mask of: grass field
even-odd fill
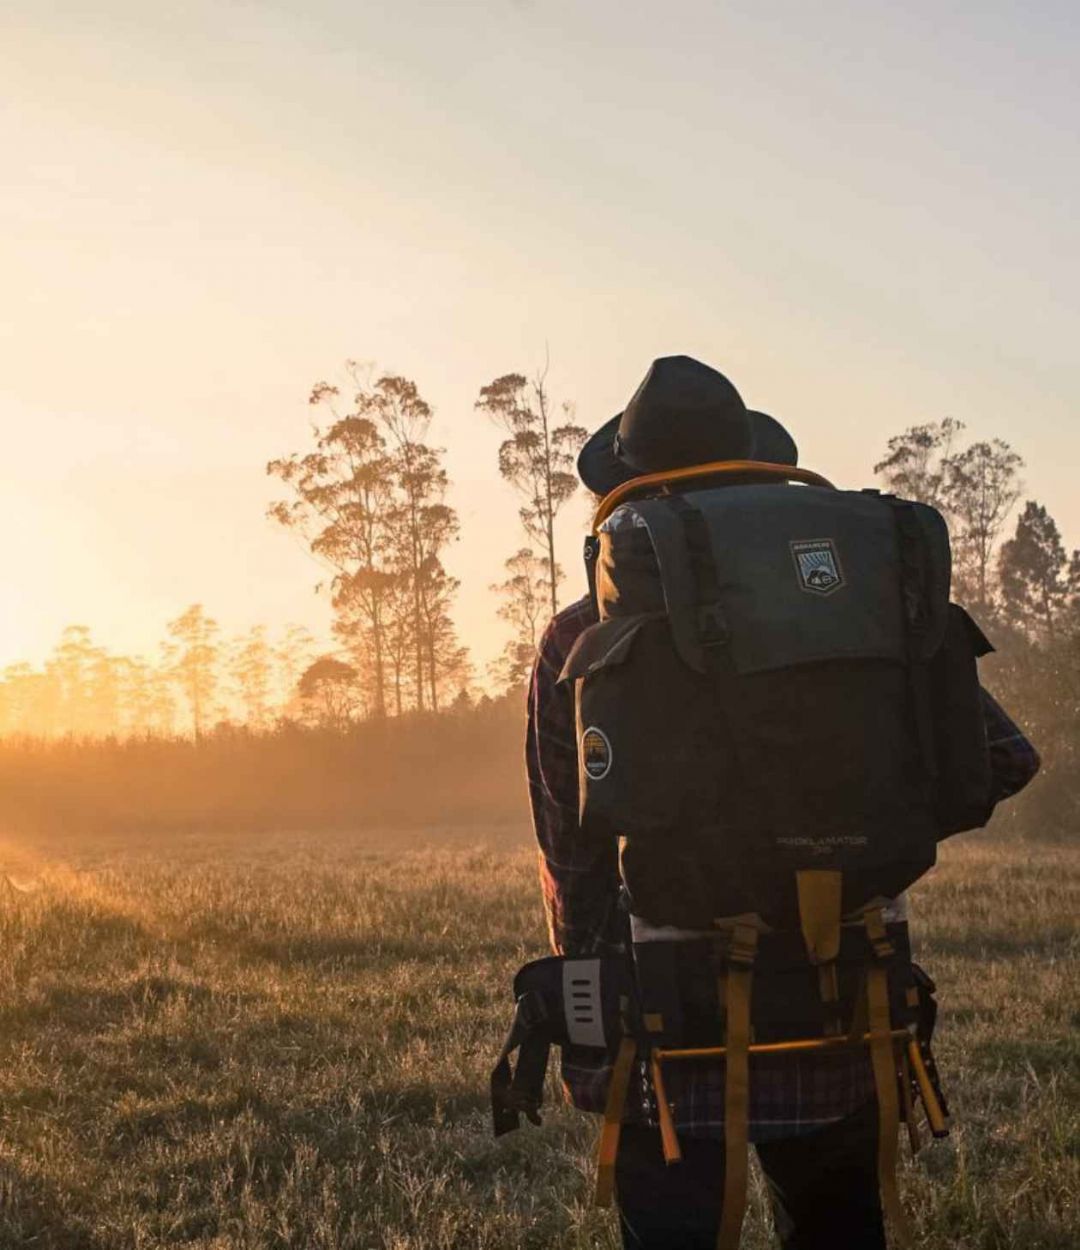
[[[544,949],[533,858],[522,829],[465,834],[433,830],[423,836],[61,841],[0,847],[0,930],[0,1247],[124,1250],[135,1247],[511,1250],[516,1247],[615,1247],[611,1217],[588,1206],[594,1123],[557,1106],[542,1128],[491,1141],[485,1090],[488,1071],[508,1021],[510,974]],[[912,897],[919,957],[939,981],[942,1017],[938,1054],[959,1127],[904,1168],[903,1185],[922,1247],[1073,1250],[1080,1242],[1080,981],[1077,971],[1080,849],[973,837],[945,849],[941,866]],[[757,1190],[744,1245],[772,1245]]]

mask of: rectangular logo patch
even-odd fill
[[[791,541],[790,545],[800,588],[809,593],[826,596],[841,588],[845,582],[834,543],[831,539]]]

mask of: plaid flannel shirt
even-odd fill
[[[572,688],[557,683],[566,657],[579,634],[598,619],[593,605],[587,597],[562,610],[550,623],[542,639],[530,684],[528,709],[527,766],[534,826],[540,853],[540,874],[552,948],[558,953],[584,957],[625,948],[628,920],[621,909],[617,845],[611,838],[590,836],[579,824],[575,717]],[[750,1140],[759,1141],[799,1135],[848,1116],[874,1096],[874,1084],[868,1056],[860,1050],[782,1057],[758,1056],[752,1061]],[[689,1135],[723,1135],[723,1065],[703,1062],[672,1066],[666,1082],[677,1129]],[[984,691],[984,706],[997,800],[1020,790],[1034,775],[1040,764],[1034,748],[998,704]],[[562,1075],[567,1092],[576,1108],[603,1111],[611,1065],[576,1047],[563,1051]],[[628,1120],[649,1119],[649,1084],[639,1072],[628,1102]]]

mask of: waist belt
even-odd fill
[[[879,1108],[879,1179],[884,1207],[901,1242],[905,1231],[895,1178],[897,1132],[905,1121],[913,1151],[919,1146],[914,1117],[914,1098],[921,1100],[933,1136],[947,1134],[947,1113],[929,1046],[936,1012],[932,981],[910,961],[905,924],[886,925],[881,907],[866,908],[859,932],[829,935],[829,927],[808,924],[803,935],[813,958],[801,962],[820,995],[820,1012],[792,1033],[790,1009],[769,1041],[767,1017],[788,994],[773,995],[775,951],[786,952],[791,934],[763,934],[755,917],[743,917],[709,942],[648,942],[636,948],[636,962],[625,956],[584,959],[551,957],[526,964],[515,977],[515,1015],[490,1081],[495,1136],[517,1129],[521,1115],[538,1124],[551,1046],[589,1048],[611,1064],[611,1077],[599,1147],[596,1197],[601,1206],[611,1202],[620,1130],[634,1061],[640,1056],[652,1086],[665,1161],[677,1164],[681,1156],[671,1108],[664,1089],[665,1064],[709,1060],[725,1067],[725,1133],[728,1160],[719,1250],[733,1250],[738,1245],[745,1202],[750,1057],[757,1053],[800,1054],[829,1049],[867,1047],[872,1061]],[[700,960],[713,987],[707,1032],[695,1038],[690,1009],[675,1008],[675,1020],[664,1015],[681,978],[663,971],[677,947],[692,962]],[[857,937],[860,958],[853,970],[850,947]]]
[[[539,1124],[550,1047],[587,1047],[602,1053],[616,1046],[624,1033],[631,1031],[628,1009],[632,998],[632,974],[628,959],[621,957],[579,959],[553,956],[531,962],[520,969],[514,980],[515,1014],[490,1080],[495,1136],[518,1129],[522,1113],[534,1124]],[[511,1055],[519,1050],[516,1068],[511,1069]]]
[[[684,929],[669,925],[658,925],[641,916],[630,914],[631,937],[634,943],[662,941],[691,941],[714,937],[714,930]],[[906,891],[893,898],[882,900],[884,920],[889,924],[908,922],[908,897]],[[843,921],[845,926],[862,927],[862,914],[854,913]]]

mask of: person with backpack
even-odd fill
[[[537,1121],[549,1045],[561,1046],[563,1082],[575,1107],[603,1114],[597,1200],[616,1201],[625,1248],[737,1247],[745,1204],[747,1144],[754,1144],[767,1181],[776,1231],[785,1250],[878,1250],[885,1246],[885,1213],[902,1242],[905,1230],[894,1181],[899,1123],[916,1143],[915,1101],[921,1098],[932,1133],[944,1135],[947,1115],[929,1046],[935,1011],[930,978],[910,960],[905,889],[932,866],[940,838],[984,824],[998,802],[1022,789],[1040,767],[1034,747],[977,681],[976,662],[991,647],[969,616],[949,601],[950,553],[945,524],[932,508],[872,492],[840,491],[797,464],[796,443],[777,420],[747,408],[728,378],[698,361],[681,356],[657,359],[625,409],[589,438],[578,459],[579,477],[602,502],[585,551],[590,593],[555,616],[542,637],[528,695],[527,765],[544,900],[555,957],[525,966],[514,985],[518,1014],[491,1082],[497,1134],[516,1126],[520,1111]]]

